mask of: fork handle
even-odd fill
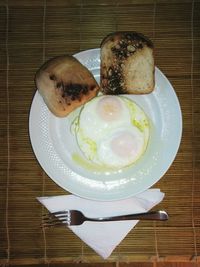
[[[153,211],[149,212],[140,213],[124,215],[109,217],[91,218],[87,218],[87,221],[102,221],[100,222],[109,221],[114,221],[131,220],[150,220],[163,221],[168,220],[168,214],[164,211]]]

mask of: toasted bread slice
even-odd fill
[[[37,71],[35,78],[36,85],[46,104],[50,110],[53,114],[59,117],[63,117],[67,115],[78,107],[82,105],[86,102],[95,97],[98,91],[99,91],[99,87],[91,72],[76,59],[73,56],[66,55],[62,56],[59,56],[49,60]]]
[[[101,89],[104,94],[146,94],[152,92],[154,89],[155,83],[155,79],[154,75],[155,69],[153,51],[153,44],[148,38],[143,35],[139,33],[133,32],[115,32],[110,34],[102,41],[101,46],[101,51],[100,55],[101,61],[101,74],[100,81]]]

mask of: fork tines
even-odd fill
[[[42,217],[42,226],[46,228],[49,228],[55,226],[60,226],[69,225],[69,221],[70,215],[69,211],[58,211],[60,212],[56,212],[45,214]]]

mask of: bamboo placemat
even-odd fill
[[[0,124],[1,128],[0,137],[1,146],[0,151],[1,160],[0,197],[0,264],[13,263],[21,265],[29,263],[35,264],[53,262],[75,262],[82,261],[91,262],[102,261],[97,255],[67,229],[56,229],[49,231],[39,228],[44,210],[36,200],[38,196],[60,195],[66,192],[56,185],[44,172],[38,163],[34,155],[29,141],[28,126],[29,113],[31,102],[35,92],[34,75],[39,66],[46,60],[54,56],[67,53],[72,54],[87,49],[99,47],[102,38],[109,33],[116,30],[132,30],[141,32],[150,37],[154,43],[156,64],[165,74],[173,85],[179,99],[183,115],[183,135],[181,145],[175,161],[165,175],[154,187],[158,187],[167,195],[160,207],[167,210],[170,215],[170,220],[166,223],[140,222],[115,250],[108,261],[143,261],[152,262],[173,260],[198,262],[200,252],[200,119],[200,1],[136,1],[126,0],[122,1],[62,0],[0,0]]]

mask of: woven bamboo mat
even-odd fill
[[[110,32],[117,30],[132,30],[142,32],[151,38],[154,43],[156,64],[165,74],[173,85],[179,99],[183,115],[183,136],[180,148],[175,161],[165,175],[155,186],[160,188],[166,195],[161,207],[169,212],[170,220],[166,223],[140,222],[133,231],[129,233],[119,246],[114,251],[109,261],[161,261],[177,259],[181,261],[199,261],[200,249],[200,74],[200,1],[152,1],[148,0],[142,1],[126,0],[122,1],[90,0],[43,0],[0,0],[0,145],[0,175],[0,263],[33,264],[47,262],[71,262],[84,261],[93,262],[102,260],[95,253],[68,230],[59,228],[49,231],[38,228],[44,210],[36,200],[37,196],[57,195],[65,193],[62,189],[55,184],[44,172],[38,163],[34,155],[29,141],[28,128],[29,111],[32,99],[36,90],[33,79],[36,71],[43,62],[51,57],[66,53],[72,54],[83,50],[99,47],[102,38]]]

